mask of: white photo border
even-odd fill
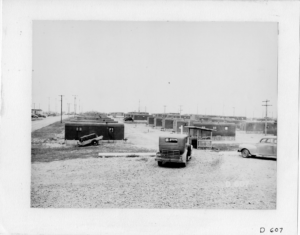
[[[298,107],[299,75],[299,2],[269,1],[254,2],[231,1],[113,1],[75,1],[69,0],[55,1],[3,0],[2,76],[1,137],[0,147],[0,234],[118,234],[227,234],[259,234],[261,226],[267,229],[265,233],[270,234],[270,228],[283,228],[284,234],[295,234],[297,230],[298,140]],[[213,210],[141,209],[30,209],[31,158],[30,154],[31,138],[31,125],[30,112],[32,92],[32,24],[34,20],[147,21],[178,21],[277,22],[279,27],[278,46],[278,137],[277,182],[277,210]],[[16,134],[18,139],[16,144]]]

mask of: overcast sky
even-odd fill
[[[92,21],[33,21],[33,105],[47,111],[50,97],[50,109],[55,112],[55,98],[57,102],[56,109],[60,110],[59,95],[64,95],[63,109],[67,112],[67,103],[71,103],[70,111],[74,111],[74,99],[73,95],[77,95],[77,104],[81,106],[81,110],[88,111],[92,110],[105,112],[120,111],[124,112],[138,111],[140,102],[140,111],[147,111],[151,113],[163,112],[166,104],[166,112],[178,112],[181,104],[183,113],[192,113],[222,115],[236,115],[252,117],[262,117],[265,113],[262,101],[268,99],[271,105],[268,116],[277,117],[277,23],[254,23],[174,22],[114,22]]]

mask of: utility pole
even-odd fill
[[[222,114],[224,117],[224,102],[223,104]]]
[[[70,112],[70,103],[68,103],[68,115]]]
[[[263,101],[261,102],[265,102],[265,104],[261,106],[265,106],[266,108],[265,123],[265,135],[267,135],[267,119],[268,111],[267,110],[268,106],[272,106],[273,105],[269,105],[268,102],[271,102],[268,100]]]
[[[80,98],[79,100],[79,114],[80,112]]]
[[[50,97],[48,97],[48,113],[50,113]]]
[[[76,114],[76,97],[79,95],[73,95],[74,97],[74,118]]]
[[[58,95],[61,96],[61,124],[62,122],[62,101],[63,97],[62,99],[63,95]]]
[[[166,105],[164,105],[164,113],[166,113]]]
[[[140,99],[139,101],[138,111],[140,114]]]
[[[55,97],[55,113],[58,113],[57,112],[57,99]],[[55,114],[55,115],[56,115],[57,114]]]
[[[181,118],[182,105],[179,105],[179,109],[180,117]]]

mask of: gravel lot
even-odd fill
[[[139,157],[131,158],[127,157],[95,158],[69,160],[46,163],[32,163],[32,192],[31,197],[32,207],[79,208],[198,208],[215,208],[220,209],[224,208],[247,209],[276,209],[276,161],[257,159],[243,159],[235,152],[219,153],[194,149],[192,159],[185,169],[175,164],[167,164],[163,167],[158,167],[153,157]]]
[[[208,208],[223,209],[227,208],[244,209],[276,209],[276,161],[256,158],[243,159],[236,151],[217,152],[200,150],[193,150],[192,159],[185,168],[179,166],[175,164],[167,164],[159,168],[153,157],[114,157],[98,158],[98,152],[132,152],[136,151],[151,152],[158,150],[158,136],[163,134],[160,130],[147,127],[143,124],[125,124],[125,136],[129,141],[84,148],[68,147],[63,144],[63,124],[54,124],[33,133],[32,144],[32,168],[31,207],[76,208]],[[239,142],[245,138],[256,142],[260,135],[237,135]]]

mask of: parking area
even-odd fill
[[[202,209],[211,208],[224,209],[228,208],[241,209],[276,209],[276,161],[268,159],[250,158],[244,159],[235,151],[222,151],[218,152],[193,149],[192,159],[185,168],[175,164],[166,164],[162,167],[158,166],[153,157],[149,156],[136,156],[110,157],[102,158],[97,156],[99,152],[119,151],[131,153],[142,148],[146,151],[158,150],[158,136],[163,133],[159,130],[150,128],[142,124],[125,124],[127,142],[109,143],[84,148],[66,147],[48,143],[33,144],[34,160],[32,164],[32,180],[31,207],[78,208],[196,208]],[[56,153],[58,157],[53,157]]]

